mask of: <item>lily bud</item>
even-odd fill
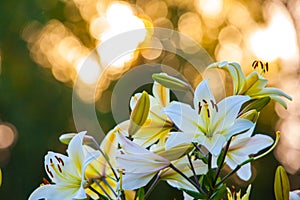
[[[282,166],[278,166],[276,171],[275,176],[274,188],[276,200],[285,200],[289,199],[290,184],[289,183],[288,177],[286,173],[284,168]]]
[[[253,122],[254,123],[257,121],[258,117],[259,116],[257,111],[255,109],[251,109],[253,110],[250,110],[244,113],[239,117],[245,119],[246,119]]]
[[[72,139],[72,138],[78,134],[75,133],[65,133],[67,134],[63,134],[59,137],[59,141],[64,144],[68,145]],[[89,144],[93,143],[94,138],[92,136],[84,135],[83,139],[83,143],[85,144],[89,143]]]
[[[240,94],[243,94],[249,90],[256,82],[260,80],[259,76],[257,72],[253,72],[255,73],[250,73],[246,78],[245,84],[240,92]],[[266,80],[266,81],[268,80],[264,79],[262,80]]]
[[[134,108],[131,114],[130,118],[130,122],[128,130],[129,135],[131,135],[131,136],[135,134],[145,122],[148,117],[150,106],[150,99],[148,93],[144,91],[141,95]]]
[[[181,144],[183,145],[179,145],[166,150],[165,148],[158,149],[153,152],[171,161],[176,160],[186,155],[191,152],[194,148],[195,147],[191,144]]]
[[[153,74],[152,77],[154,80],[163,86],[167,88],[180,91],[184,91],[189,90],[191,89],[189,84],[179,79],[168,75],[169,74],[164,73],[160,73],[158,74]]]

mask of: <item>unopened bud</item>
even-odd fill
[[[250,110],[244,113],[239,117],[245,119],[246,119],[253,122],[254,123],[257,121],[258,117],[259,116],[257,111],[255,109],[251,109],[253,110]]]
[[[163,86],[167,88],[175,90],[182,91],[190,90],[191,88],[189,84],[179,79],[168,75],[169,74],[164,73],[161,73],[157,74],[153,74],[152,76],[153,80],[154,80]]]
[[[62,134],[59,138],[60,142],[64,144],[68,145],[72,139],[76,134],[77,133],[65,133],[67,134]],[[93,143],[94,139],[93,137],[88,135],[84,135],[83,142],[85,144],[89,144]]]
[[[131,114],[130,118],[130,122],[129,126],[128,131],[131,136],[135,134],[145,122],[148,117],[150,106],[150,99],[148,93],[144,91],[141,95],[136,104]]]
[[[274,188],[276,200],[285,200],[289,199],[289,196],[290,186],[287,174],[282,166],[278,166],[275,175]]]

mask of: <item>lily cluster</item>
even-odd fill
[[[154,82],[151,95],[145,92],[134,94],[130,101],[131,114],[129,119],[115,126],[106,136],[100,145],[91,137],[84,132],[62,135],[60,140],[68,144],[67,156],[56,153],[50,152],[45,156],[45,169],[51,181],[45,179],[44,183],[32,193],[29,199],[84,199],[88,198],[97,199],[142,199],[147,198],[159,181],[165,181],[170,185],[182,191],[185,199],[240,199],[240,192],[236,193],[227,188],[226,181],[230,176],[236,173],[239,178],[246,181],[251,178],[251,163],[272,151],[278,142],[280,132],[277,132],[275,141],[269,136],[261,134],[253,134],[260,111],[273,99],[286,107],[286,103],[283,98],[291,100],[290,96],[278,89],[266,87],[268,81],[263,76],[255,71],[247,76],[244,75],[238,63],[221,62],[212,64],[208,69],[217,68],[228,71],[233,83],[233,94],[217,102],[210,88],[208,79],[202,80],[194,91],[189,84],[179,79],[163,73],[153,75]],[[192,105],[171,99],[171,92],[177,90],[193,92],[193,101]],[[250,194],[250,186],[246,194],[242,199],[248,199]],[[230,168],[229,172],[224,168]],[[265,152],[259,153],[267,148]]]

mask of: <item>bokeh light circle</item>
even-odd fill
[[[15,127],[12,125],[7,123],[3,123],[1,124],[0,125],[0,150],[7,149],[13,145],[16,141],[17,137],[17,133]]]

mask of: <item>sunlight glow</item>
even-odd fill
[[[271,20],[269,24],[265,28],[261,28],[253,32],[249,39],[250,41],[250,45],[255,55],[260,59],[269,61],[273,61],[279,58],[287,60],[293,58],[297,53],[297,44],[295,30],[290,20],[284,13],[279,10],[274,10],[275,13],[271,16]]]
[[[195,3],[197,10],[198,8],[199,13],[201,13],[207,17],[212,17],[212,18],[217,16],[218,15],[219,15],[222,10],[223,6],[223,0],[196,0]]]
[[[118,2],[113,2],[107,9],[106,14],[106,18],[108,26],[106,30],[101,34],[100,39],[102,43],[108,40],[113,37],[125,32],[137,29],[145,29],[145,25],[142,19],[135,16],[129,4]],[[133,54],[135,52],[129,52],[127,55],[123,55],[116,60],[110,60],[112,59],[108,52],[99,50],[101,61],[105,65],[112,65],[116,67],[122,67],[125,63],[130,61],[134,57]],[[134,51],[138,46],[145,38],[147,33],[146,30],[141,34],[136,34],[132,37],[127,39],[131,41],[125,41],[121,44],[120,43],[116,44],[116,49],[118,45],[131,45],[130,48]]]

